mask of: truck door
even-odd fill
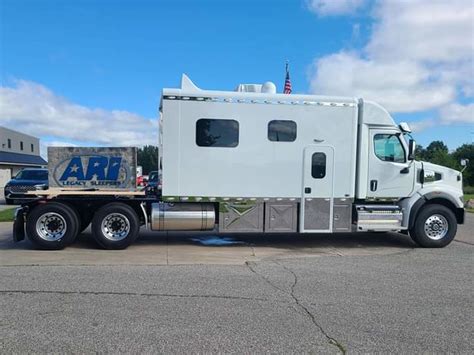
[[[303,184],[301,205],[300,212],[300,231],[311,233],[323,233],[332,231],[333,205],[333,186],[334,164],[334,149],[329,146],[318,146],[309,146],[304,149],[303,160]]]
[[[399,198],[409,196],[414,188],[415,166],[408,161],[408,148],[405,143],[399,132],[395,130],[371,129],[369,135],[368,182],[367,197],[392,198]]]

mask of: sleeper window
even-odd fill
[[[405,163],[405,152],[403,147],[397,135],[393,134],[376,134],[374,137],[374,148],[376,156],[383,161],[392,162]]]
[[[296,122],[288,120],[271,120],[268,125],[268,138],[270,141],[285,142],[291,142],[295,141],[297,134],[297,127]]]
[[[326,154],[317,152],[319,153],[314,153],[312,156],[312,168],[311,173],[313,178],[318,179],[322,179],[325,177],[326,173]]]
[[[196,145],[203,147],[237,147],[239,140],[239,124],[236,120],[218,119],[203,119],[198,120],[196,124]]]

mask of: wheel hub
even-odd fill
[[[108,239],[114,241],[119,241],[127,237],[130,231],[130,223],[127,217],[120,213],[111,213],[105,217],[102,221],[101,225],[101,229],[104,236]]]
[[[39,217],[36,224],[36,231],[38,236],[42,239],[48,241],[56,241],[61,239],[65,234],[67,230],[67,224],[63,216],[55,212],[47,212]]]
[[[424,226],[424,230],[427,236],[431,239],[435,240],[439,240],[446,236],[449,229],[449,226],[447,220],[444,216],[439,214],[436,214],[429,217],[425,222]]]

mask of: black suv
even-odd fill
[[[16,202],[25,201],[33,197],[25,194],[28,191],[37,190],[38,188],[43,189],[48,188],[48,170],[39,168],[27,168],[22,170],[13,178],[7,183],[4,189],[4,193],[6,204],[10,205]]]

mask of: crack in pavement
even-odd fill
[[[288,272],[293,276],[293,283],[291,287],[291,291],[290,295],[293,299],[297,306],[298,306],[308,315],[312,322],[328,340],[329,344],[336,346],[342,354],[346,354],[346,350],[342,344],[338,342],[335,338],[331,337],[325,330],[318,322],[314,314],[312,314],[310,310],[304,305],[302,303],[298,298],[295,293],[295,288],[297,284],[298,280],[296,273],[285,265],[280,263],[275,260],[273,260],[274,263],[280,266]]]
[[[251,264],[255,264],[257,263],[253,262],[246,261],[245,264],[249,269],[251,272],[255,274],[262,279],[273,288],[276,290],[281,292],[287,295],[288,293],[287,291],[277,286],[273,283],[267,278],[261,274],[256,271],[251,265]]]
[[[472,246],[474,246],[474,243],[470,243],[465,241],[458,240],[454,240],[454,242],[460,243]]]
[[[0,295],[12,293],[17,294],[48,294],[71,295],[94,295],[129,296],[152,297],[184,298],[196,298],[219,299],[239,300],[256,301],[267,301],[269,300],[264,298],[250,297],[237,296],[217,295],[198,295],[190,294],[192,295],[178,294],[154,293],[141,293],[129,292],[87,291],[62,291],[28,290],[0,290]]]
[[[337,347],[341,353],[346,354],[346,350],[342,344],[341,344],[335,339],[328,334],[317,321],[315,316],[311,313],[307,307],[302,304],[300,300],[296,297],[295,292],[295,288],[298,280],[296,274],[290,269],[284,265],[280,263],[273,259],[272,262],[278,265],[288,272],[293,276],[293,282],[290,293],[289,293],[276,285],[263,275],[257,272],[252,266],[256,262],[252,263],[247,261],[245,264],[251,272],[255,274],[262,279],[267,283],[273,288],[285,294],[290,296],[296,305],[309,317],[312,322],[327,339],[330,344]]]

